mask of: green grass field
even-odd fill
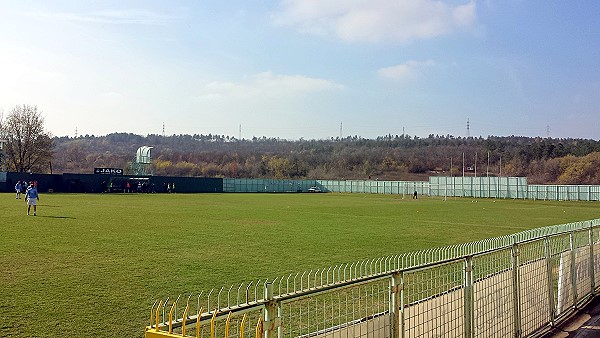
[[[25,203],[10,194],[0,194],[0,337],[142,337],[151,305],[155,299],[286,274],[369,258],[374,258],[504,235],[538,227],[599,218],[599,202],[561,202],[494,200],[448,199],[403,199],[399,196],[355,194],[212,194],[134,195],[42,194],[37,217],[27,216]]]

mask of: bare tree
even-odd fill
[[[7,155],[8,169],[20,172],[47,172],[52,156],[53,141],[51,135],[44,130],[44,119],[36,106],[21,105],[23,106],[15,106],[8,114],[5,119],[0,120],[0,138],[8,140],[6,152]]]

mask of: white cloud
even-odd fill
[[[397,81],[404,81],[411,80],[417,77],[421,70],[425,68],[435,66],[435,62],[433,60],[421,61],[417,61],[411,60],[401,64],[389,67],[382,68],[377,71],[379,76]]]
[[[440,1],[430,0],[339,0],[331,1],[309,0],[285,0],[281,6],[281,10],[273,15],[273,23],[280,25],[293,27],[302,32],[313,34],[334,36],[343,40],[353,42],[378,42],[382,41],[403,42],[419,39],[431,38],[449,34],[462,29],[468,29],[474,27],[476,22],[476,3],[471,0],[461,5],[451,5]]]
[[[344,88],[343,87],[328,80],[297,75],[276,75],[271,72],[264,72],[252,76],[246,81],[240,83],[215,81],[208,84],[202,89],[202,93],[199,98],[205,100],[236,99],[250,99],[264,97],[274,97],[278,98],[303,95],[312,92],[317,92]]]

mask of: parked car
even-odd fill
[[[312,192],[317,193],[321,192],[321,189],[320,188],[316,186],[313,186],[309,188],[308,191],[308,192]]]

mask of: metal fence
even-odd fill
[[[507,198],[524,199],[528,198],[528,186],[526,177],[430,177],[428,181],[432,196],[447,196],[485,198]]]
[[[324,180],[314,181],[323,191],[349,193],[395,194],[400,195],[411,195],[416,191],[419,195],[445,197],[496,198],[547,200],[600,201],[600,186],[596,185],[528,185],[526,177],[430,177],[428,181],[362,181],[350,180],[346,181]]]
[[[499,198],[545,200],[600,201],[600,186],[596,185],[529,185],[525,177],[437,177],[430,177],[428,181],[390,181],[368,180],[287,180],[261,179],[241,179],[223,178],[223,192],[306,192],[311,186],[318,186],[322,191],[329,192],[352,193],[411,195],[415,192],[420,196],[457,197],[488,198]]]
[[[207,292],[155,302],[150,311],[150,320],[146,330],[146,337],[300,337],[337,338],[360,337],[526,337],[540,335],[594,297],[600,284],[600,219],[541,228],[481,241],[345,264],[211,290]]]
[[[316,181],[312,180],[286,180],[264,179],[241,179],[223,178],[223,192],[301,192],[305,192],[312,186],[316,186]]]
[[[381,181],[347,180],[343,181],[329,180],[317,180],[317,185],[326,191],[332,192],[353,193],[387,194],[408,195],[412,195],[415,190],[420,195],[431,195],[430,185],[428,182],[422,181]]]
[[[528,185],[528,199],[545,200],[564,200],[587,201],[600,201],[600,186],[595,185]]]

